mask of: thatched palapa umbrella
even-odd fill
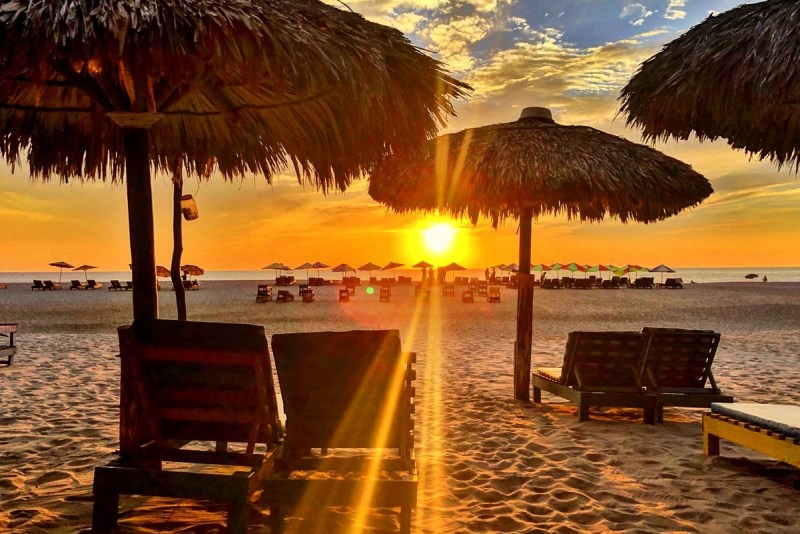
[[[686,140],[693,132],[701,140],[723,138],[733,147],[784,164],[800,168],[800,40],[797,36],[800,25],[800,3],[796,0],[772,0],[738,7],[707,19],[665,46],[663,50],[643,63],[638,71],[621,92],[621,110],[628,124],[642,129],[644,138],[651,140],[673,138]]]
[[[532,333],[533,282],[531,274],[531,225],[533,218],[546,213],[565,213],[571,218],[598,221],[609,215],[620,219],[650,222],[664,219],[700,202],[713,192],[710,183],[688,165],[648,147],[584,126],[565,126],[554,123],[548,109],[526,108],[517,122],[475,128],[439,137],[427,143],[422,151],[409,156],[398,155],[383,162],[370,179],[369,193],[374,198],[398,211],[444,211],[456,216],[468,216],[474,224],[481,215],[490,218],[495,226],[503,219],[516,216],[520,220],[519,282],[515,360],[515,397],[528,400]]]
[[[180,172],[205,177],[216,170],[229,179],[255,171],[268,179],[291,163],[300,179],[323,189],[346,188],[352,179],[369,170],[385,153],[407,150],[431,136],[452,111],[450,101],[467,87],[444,74],[439,63],[413,47],[399,31],[366,21],[362,16],[312,0],[171,0],[52,0],[45,2],[0,1],[0,153],[14,167],[26,157],[32,177],[120,180],[125,172],[134,284],[134,319],[157,317],[150,167],[175,175]]]

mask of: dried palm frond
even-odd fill
[[[343,188],[388,152],[403,151],[431,137],[453,111],[450,101],[469,88],[446,74],[439,63],[412,46],[400,32],[314,0],[134,0],[50,0],[46,2],[0,1],[0,153],[15,167],[26,157],[33,177],[121,179],[125,156],[121,125],[152,126],[149,131],[150,159],[156,169],[206,176],[216,169],[228,179],[251,171],[270,177],[291,163],[301,177],[323,189]]]
[[[410,155],[400,155],[387,158],[370,177],[369,195],[397,211],[442,211],[458,217],[467,216],[475,223],[480,215],[490,218],[495,226],[506,217],[518,217],[523,208],[531,208],[534,219],[545,213],[563,213],[581,220],[599,221],[607,215],[644,222],[661,220],[699,203],[713,192],[707,180],[688,165],[646,146],[586,126],[566,126],[547,121],[521,119],[516,122],[481,127],[439,137],[427,143],[422,150]]]
[[[701,140],[723,138],[733,147],[782,164],[800,166],[800,37],[800,3],[796,0],[773,0],[738,7],[719,15],[710,17],[667,45],[663,50],[643,63],[636,74],[621,92],[621,110],[628,124],[641,128],[645,139],[688,139],[693,132]]]

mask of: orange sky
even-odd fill
[[[510,221],[496,231],[484,220],[473,228],[465,221],[451,221],[458,228],[451,251],[438,256],[423,246],[422,230],[442,220],[434,216],[392,214],[365,195],[366,182],[356,183],[348,192],[324,197],[309,186],[301,187],[291,175],[276,177],[270,186],[259,176],[232,184],[215,177],[202,185],[189,178],[184,192],[196,194],[201,218],[184,225],[184,261],[212,270],[254,270],[278,260],[293,266],[309,261],[350,264],[428,261],[439,265],[453,261],[472,268],[517,260],[516,222]],[[609,19],[631,27],[629,32],[597,44],[569,42],[564,35],[568,27],[555,28],[500,17],[483,2],[460,23],[467,28],[489,28],[484,32],[451,31],[458,21],[442,21],[427,11],[415,18],[396,13],[396,2],[355,3],[377,10],[370,17],[399,26],[417,42],[435,49],[456,75],[475,86],[475,95],[457,105],[458,116],[450,121],[447,131],[516,120],[522,107],[534,105],[551,107],[556,121],[563,124],[585,124],[638,141],[638,133],[625,128],[623,118],[615,119],[618,92],[639,64],[694,21],[671,20],[654,30],[644,31],[637,19],[629,24],[610,12]],[[562,217],[542,219],[533,225],[533,262],[634,263],[650,266],[662,263],[677,267],[706,266],[800,266],[800,185],[795,174],[763,162],[754,162],[723,144],[690,142],[655,145],[658,149],[688,163],[710,180],[716,192],[700,206],[658,224],[622,224],[611,219],[594,225],[571,222]],[[40,271],[56,260],[97,265],[102,270],[125,270],[130,263],[124,186],[92,182],[67,184],[31,182],[25,163],[12,175],[9,167],[0,162],[0,220],[2,224],[0,271]],[[168,264],[171,254],[171,187],[165,177],[156,177],[154,184],[157,263]],[[488,31],[514,20],[519,38],[512,47],[498,38],[496,44],[486,45]]]

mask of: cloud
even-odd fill
[[[653,14],[653,11],[648,9],[647,7],[640,3],[636,2],[630,2],[624,6],[622,11],[619,15],[619,19],[633,19],[628,22],[634,26],[639,26],[643,25],[644,21]]]
[[[686,18],[687,12],[679,8],[685,7],[686,0],[669,0],[668,5],[664,14],[664,18],[670,20],[680,20]]]

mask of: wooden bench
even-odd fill
[[[115,527],[120,495],[151,495],[228,502],[228,533],[244,533],[246,528],[248,497],[271,468],[283,432],[278,417],[266,336],[263,327],[252,325],[150,320],[119,328],[121,371],[120,456],[118,460],[95,469],[93,490],[95,499],[92,524],[93,530],[109,530]],[[215,465],[215,472],[179,471],[162,469],[164,461]],[[217,442],[215,449],[185,447],[194,440]],[[248,468],[231,473],[219,473],[219,466],[242,466]],[[228,451],[228,443],[240,443],[238,451]],[[256,454],[256,444],[263,444],[265,452]]]
[[[6,342],[0,339],[0,360],[5,359],[5,361],[0,361],[0,362],[9,366],[13,364],[13,360],[16,353],[15,336],[19,326],[15,323],[0,323],[0,338],[5,338],[9,341]]]

